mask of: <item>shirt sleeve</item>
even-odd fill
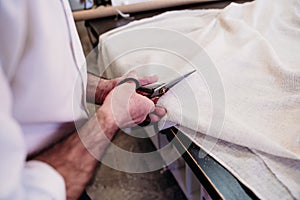
[[[39,161],[32,161],[26,162],[26,148],[24,140],[24,135],[19,123],[14,117],[12,113],[14,95],[10,86],[10,80],[13,76],[16,70],[24,49],[22,47],[26,39],[26,1],[22,0],[10,1],[0,0],[0,24],[1,28],[0,41],[0,89],[1,93],[0,110],[0,158],[1,162],[0,169],[0,199],[66,199],[65,185],[63,177],[57,171],[47,164]]]

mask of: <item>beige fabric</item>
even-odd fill
[[[228,153],[219,157],[214,154],[222,163],[262,197],[272,199],[276,196],[274,191],[280,188],[286,190],[287,198],[300,198],[300,182],[290,181],[291,176],[299,177],[300,171],[300,120],[300,59],[298,55],[300,51],[300,1],[294,0],[280,0],[276,1],[266,0],[259,0],[250,3],[240,4],[234,3],[222,10],[206,10],[171,12],[152,18],[132,23],[125,27],[109,32],[101,37],[100,61],[107,65],[109,60],[115,57],[116,48],[125,48],[130,44],[126,41],[118,45],[108,41],[113,36],[129,30],[145,27],[160,27],[178,31],[191,39],[204,48],[220,74],[224,88],[225,96],[225,119],[221,135],[208,131],[213,122],[211,118],[213,109],[221,109],[211,103],[210,94],[203,78],[199,73],[188,78],[189,84],[193,86],[194,96],[192,97],[186,95],[187,82],[180,83],[161,99],[159,103],[168,109],[168,120],[202,133],[208,134],[234,144],[249,148],[253,163],[256,163],[257,170],[269,171],[268,174],[276,174],[263,182],[257,179],[249,179],[251,173],[243,173],[252,168],[242,165],[237,168],[227,164],[229,159],[238,165],[245,158],[242,152],[235,157]],[[188,67],[177,60],[161,53],[145,51],[132,56],[127,56],[116,61],[113,68],[107,75],[120,75],[138,64],[161,62],[169,66],[181,66],[181,71]],[[181,103],[190,98],[196,99],[198,111],[191,106]],[[264,194],[257,182],[273,188]],[[151,74],[156,72],[157,68],[150,69],[146,68],[140,74]],[[160,77],[163,81],[171,76],[160,72]],[[258,162],[262,162],[267,166],[264,170]],[[282,165],[277,165],[276,159],[281,159]],[[213,143],[212,145],[218,149],[218,144]],[[214,149],[208,149],[213,155]],[[148,38],[154,41],[159,38]],[[135,41],[134,37],[127,41]],[[272,185],[275,180],[279,184]],[[192,139],[197,142],[197,137]],[[294,163],[291,168],[290,162]]]
[[[183,132],[195,143],[207,152],[223,166],[228,170],[240,181],[255,193],[256,196],[261,199],[299,199],[300,195],[299,185],[300,175],[300,161],[296,160],[273,156],[244,147],[206,136],[202,134],[198,133],[196,138],[194,131],[188,129],[183,127],[176,127]]]

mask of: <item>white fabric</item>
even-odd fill
[[[1,27],[0,42],[0,89],[1,93],[0,116],[1,125],[0,130],[0,156],[1,160],[0,171],[0,199],[66,199],[64,179],[53,168],[42,162],[26,162],[27,156],[41,150],[62,137],[67,133],[74,130],[74,120],[86,119],[86,112],[83,108],[84,92],[86,77],[86,71],[84,63],[84,58],[68,1],[55,0],[51,1],[32,1],[28,0],[16,1],[10,1],[0,0],[0,23]],[[73,111],[73,104],[81,109]]]
[[[207,10],[171,12],[152,18],[134,22],[125,27],[114,30],[101,36],[100,61],[107,65],[112,59],[116,58],[116,48],[125,48],[137,39],[129,38],[119,45],[113,42],[113,36],[119,35],[127,31],[147,27],[158,27],[170,29],[182,33],[203,47],[218,70],[221,77],[225,93],[225,117],[224,124],[221,134],[207,132],[211,125],[212,109],[221,109],[212,105],[205,81],[199,74],[195,74],[187,79],[194,92],[194,97],[189,96],[197,101],[198,115],[197,109],[189,105],[179,104],[187,99],[187,84],[183,82],[174,87],[171,91],[160,99],[159,104],[167,108],[169,120],[194,130],[217,137],[223,140],[249,148],[256,152],[252,160],[260,171],[260,166],[256,160],[261,160],[268,165],[266,169],[268,173],[278,175],[265,182],[268,187],[282,188],[286,187],[290,193],[287,197],[300,198],[300,182],[288,181],[293,174],[287,171],[296,173],[294,177],[299,177],[300,169],[299,163],[300,155],[300,109],[300,89],[300,59],[298,55],[300,51],[300,2],[296,0],[281,0],[277,1],[265,0],[258,0],[250,3],[240,4],[234,3],[222,10]],[[108,75],[119,75],[141,64],[150,64],[162,61],[169,66],[188,67],[169,56],[145,50],[133,55],[124,56],[114,61]],[[260,179],[249,179],[250,173],[243,176],[238,176],[251,168],[246,166],[233,168],[232,166],[227,165],[228,170],[234,171],[236,175],[252,189],[259,193],[260,197],[272,199],[276,193],[272,193],[272,189],[263,194],[256,184]],[[275,166],[274,158],[282,157],[282,166]],[[145,69],[140,74],[155,73],[159,68],[151,70]],[[241,152],[241,158],[232,156],[236,164],[244,160]],[[232,155],[228,154],[223,157],[217,157],[226,165],[226,159]],[[267,158],[258,153],[263,152],[274,155]],[[288,160],[296,160],[292,171]],[[159,73],[160,77],[165,80],[169,78],[167,74]],[[157,34],[155,38],[147,38],[151,41],[159,41]],[[272,185],[272,181],[278,181],[278,187]]]

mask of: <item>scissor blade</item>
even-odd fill
[[[182,80],[189,76],[195,72],[197,71],[195,70],[194,70],[190,72],[173,80],[170,81],[170,82],[163,84],[156,88],[155,89],[153,95],[152,93],[152,97],[154,97],[158,95],[159,95],[159,91],[163,88],[168,89],[172,88],[174,86]]]
[[[165,84],[164,84],[161,86],[159,87],[165,87],[169,89],[176,85],[178,83],[182,80],[189,76],[195,72],[197,71],[195,70],[192,71],[186,74],[171,81]]]

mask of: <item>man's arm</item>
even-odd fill
[[[77,199],[80,195],[93,174],[98,161],[109,144],[114,135],[119,128],[130,127],[140,123],[144,121],[148,113],[153,112],[157,112],[157,115],[161,116],[165,114],[164,109],[155,108],[154,103],[146,97],[140,95],[135,92],[135,83],[127,83],[121,85],[110,92],[100,108],[99,108],[94,116],[79,130],[71,135],[63,141],[57,144],[52,148],[47,150],[33,159],[47,163],[63,176],[66,184],[67,198],[70,199]]]
[[[83,190],[93,174],[98,161],[94,156],[89,153],[87,149],[98,153],[99,159],[108,145],[110,140],[114,135],[118,128],[114,122],[105,116],[106,115],[100,109],[97,114],[88,121],[79,131],[80,133],[76,132],[71,135],[62,142],[57,144],[52,148],[37,156],[34,160],[42,161],[50,165],[63,176],[66,185],[67,199],[78,199]],[[85,140],[93,141],[88,148],[85,147],[80,137],[87,137]],[[90,148],[97,148],[94,150]]]

